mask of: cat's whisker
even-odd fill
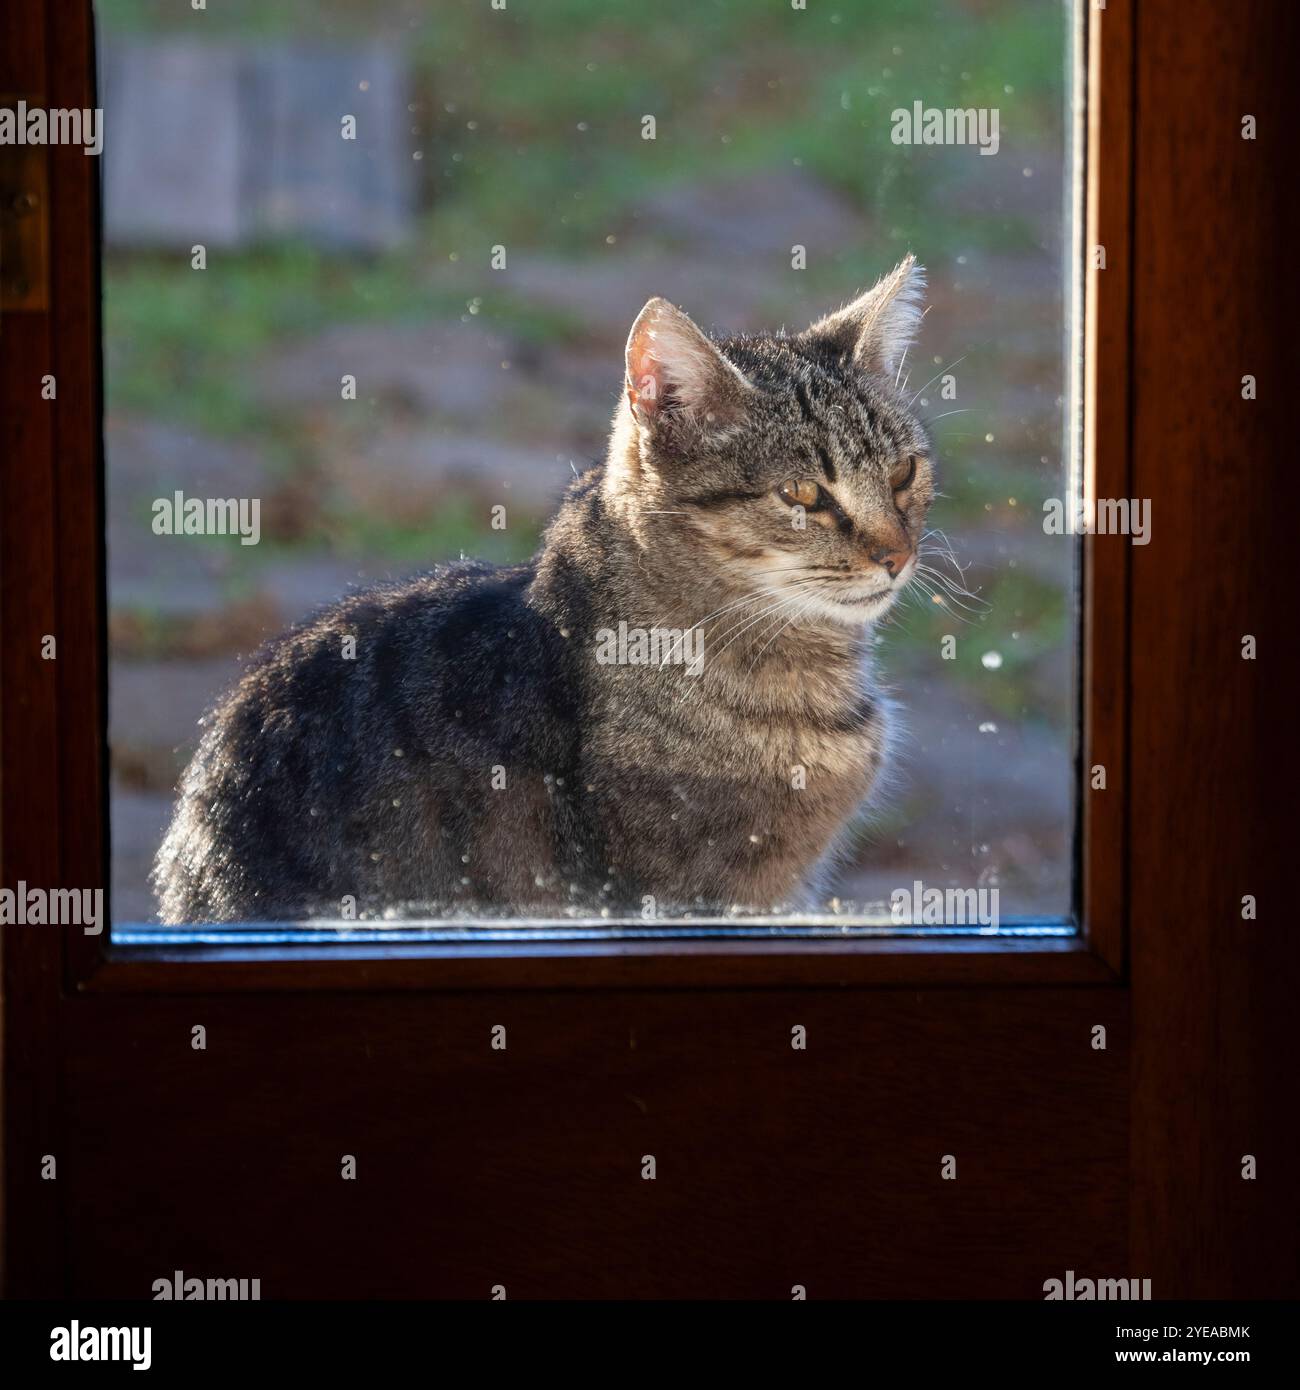
[[[686,630],[691,630],[727,611],[760,600],[764,595],[777,593],[787,586],[781,585],[772,585],[735,599],[692,623]],[[663,626],[664,619],[659,619],[652,626]]]
[[[969,624],[971,619],[951,606],[943,595],[938,594],[930,585],[928,580],[919,574],[914,574],[911,583],[928,596],[932,606],[941,610],[947,616],[964,624]]]
[[[762,632],[755,633],[752,640],[757,641],[765,632],[770,634],[760,651],[765,650],[767,645],[786,624],[807,610],[821,591],[821,586],[811,586],[808,590],[799,596],[799,603],[794,606],[794,612],[789,619],[783,620],[780,612],[771,615]]]
[[[782,605],[802,596],[802,592],[795,592],[821,582],[815,579],[806,579],[781,587],[787,591],[786,595],[757,614],[743,616],[739,622],[726,629],[722,636],[741,631],[774,612]]]
[[[960,596],[974,599],[978,597],[976,591],[971,590],[965,581],[965,574],[953,561],[951,557],[939,554],[934,557],[952,565],[956,573],[955,579],[946,574],[936,566],[928,563],[928,556],[923,553],[918,558],[918,569],[943,583],[945,588]]]
[[[942,571],[922,560],[918,564],[918,570],[943,585],[945,589],[959,597],[980,601],[978,594],[968,589],[962,582],[958,582]]]
[[[792,593],[777,601],[749,620],[744,620],[733,628],[727,629],[727,633],[733,633],[717,652],[707,653],[708,658],[715,661],[747,628],[770,617],[788,607],[802,601],[804,594]],[[684,701],[691,697],[692,687],[687,685],[679,698]],[[699,699],[704,698],[699,693],[703,686],[698,684],[693,687]]]
[[[928,595],[937,592],[931,578],[919,566],[914,572],[909,581],[909,585],[915,585]]]
[[[671,661],[674,652],[680,649],[685,641],[686,635],[723,614],[760,603],[772,595],[782,593],[793,587],[811,582],[806,580],[789,584],[772,586],[726,605],[682,630],[681,636],[670,647],[666,661]]]
[[[783,621],[778,623],[751,660],[746,669],[746,676],[751,676],[768,648],[790,628],[801,621],[811,608],[814,600],[810,599],[803,602],[796,611]]]
[[[972,621],[976,618],[984,618],[991,609],[991,605],[977,596],[957,589],[942,575],[932,570],[918,568],[912,579],[936,600],[936,606],[940,606],[962,621]],[[972,607],[963,601],[964,597],[973,599],[982,607]],[[936,588],[935,584],[942,584],[943,592]]]
[[[977,594],[965,585],[963,571],[957,569],[957,580],[928,562],[923,556],[918,563],[918,568],[925,572],[930,574],[954,592],[966,597],[977,598]],[[939,558],[948,559],[945,555]]]
[[[946,533],[941,528],[933,528],[923,533],[918,548],[918,565],[941,581],[951,593],[983,603],[976,592],[971,590],[966,581],[966,571],[970,568],[961,564]],[[949,564],[957,576],[956,581],[925,561],[931,557],[936,557]],[[938,549],[926,546],[925,542],[933,537],[938,537],[942,544]]]
[[[974,619],[968,614],[961,611],[942,595],[929,590],[924,590],[929,596],[931,608],[944,614],[946,618],[967,626],[973,625]]]
[[[954,564],[956,564],[956,557],[950,540],[943,528],[933,527],[923,531],[920,540],[921,545],[933,537],[937,537],[942,541],[948,556],[952,557]],[[962,567],[957,564],[958,569]]]
[[[940,559],[950,564],[964,580],[965,571],[958,561],[952,548],[944,537],[941,546],[935,547],[926,545],[927,536],[923,535],[917,549],[918,563],[924,563],[932,557]]]
[[[727,641],[711,656],[714,661],[746,631],[757,623],[777,612],[784,606],[795,603],[806,596],[802,593],[792,593],[757,615],[736,625],[728,630]],[[803,581],[804,586],[822,582],[817,580]]]
[[[682,631],[688,633],[726,612],[762,601],[764,597],[783,592],[790,585],[772,585],[729,603],[700,619]],[[665,624],[660,620],[650,626],[660,628]]]
[[[923,551],[918,554],[918,569],[929,574],[954,595],[961,598],[967,598],[977,603],[985,603],[978,593],[970,588],[966,582],[966,574],[949,547],[946,551]],[[949,563],[955,572],[956,578],[933,565],[926,563],[929,556],[935,556]]]
[[[752,673],[762,655],[780,635],[796,622],[800,621],[825,590],[821,589],[804,600],[796,612],[777,627],[775,632],[766,640],[755,656],[748,667],[747,674]]]
[[[953,362],[945,364],[930,380],[923,385],[907,404],[906,409],[910,410],[926,389],[945,374],[965,360],[970,354],[970,350]]]
[[[828,594],[833,586],[830,580],[814,578],[801,593],[792,596],[796,604],[796,611],[783,627],[800,620],[813,610],[818,601]],[[756,640],[762,634],[756,634],[752,640]],[[779,616],[774,609],[773,614]]]
[[[944,412],[937,416],[924,420],[927,427],[932,425],[938,421],[951,416],[963,413],[969,413],[974,408],[962,408],[952,411]]]

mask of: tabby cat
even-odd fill
[[[873,685],[868,662],[872,629],[910,580],[934,486],[929,441],[897,381],[919,319],[924,274],[910,256],[866,294],[801,333],[710,339],[679,308],[652,298],[633,323],[607,458],[571,484],[534,561],[508,568],[463,561],[404,582],[352,594],[269,644],[208,716],[153,871],[162,921],[170,923],[357,915],[555,915],[793,910],[811,904],[887,758],[886,703]]]

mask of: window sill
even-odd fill
[[[186,993],[336,991],[438,991],[524,989],[840,988],[886,986],[1065,984],[1116,984],[1120,979],[1069,924],[1045,923],[987,935],[915,930],[906,935],[783,935],[758,939],[750,935],[685,939],[680,935],[613,939],[606,933],[578,939],[490,939],[479,930],[470,941],[422,940],[394,931],[357,932],[354,939],[263,943],[252,940],[138,945],[111,944],[75,985],[78,991]]]

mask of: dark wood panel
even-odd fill
[[[1297,1160],[1295,994],[1300,975],[1284,827],[1296,783],[1293,529],[1295,456],[1282,417],[1293,407],[1296,202],[1290,167],[1295,128],[1291,99],[1300,7],[1250,0],[1224,7],[1150,0],[1140,7],[1135,253],[1135,489],[1153,500],[1152,542],[1133,555],[1135,649],[1132,700],[1132,975],[1135,1029],[1133,1260],[1160,1292],[1182,1297],[1300,1295],[1300,1164]],[[1244,894],[1258,897],[1259,920],[1241,920]],[[1258,376],[1258,400],[1242,400],[1241,377]],[[1244,634],[1258,637],[1258,660],[1241,659]],[[1260,1176],[1243,1181],[1242,1155],[1256,1155]],[[1242,140],[1241,119],[1256,116],[1258,139]]]
[[[294,945],[276,949],[223,946],[117,950],[80,984],[85,991],[198,993],[234,990],[277,992],[308,990],[390,991],[476,989],[559,989],[823,987],[1115,983],[1108,966],[1079,938],[875,938],[853,941],[776,940],[541,943],[357,946]]]
[[[169,1271],[262,1278],[264,1296],[486,1296],[500,1282],[512,1297],[787,1297],[798,1282],[814,1297],[1042,1296],[1042,1282],[1067,1270],[1124,1274],[1127,1024],[1120,990],[828,993],[404,996],[387,999],[313,996],[139,1000],[105,996],[68,1006],[68,1113],[59,1181],[68,1185],[72,1292],[141,1297]],[[339,1178],[342,1154],[357,1155],[357,1181]],[[507,1026],[507,1050],[489,1049],[492,1025]],[[940,1180],[942,1155],[957,1157],[957,1180]],[[191,1050],[190,1028],[207,1027],[208,1050]],[[790,1048],[794,1024],[808,1029],[807,1051]],[[1108,1049],[1092,1049],[1093,1025],[1108,1027]],[[657,1179],[641,1179],[642,1155],[657,1157]]]
[[[6,314],[0,324],[0,634],[0,676],[5,694],[0,714],[0,868],[6,887],[21,879],[36,885],[58,884],[58,783],[59,733],[54,696],[59,676],[57,662],[42,659],[42,637],[57,632],[52,469],[56,403],[41,400],[41,377],[56,370],[48,313]],[[0,1051],[3,1055],[5,1105],[3,1211],[6,1251],[23,1251],[25,1281],[38,1291],[57,1292],[61,1282],[61,1243],[41,1234],[59,1216],[61,1192],[55,1184],[40,1182],[39,1154],[55,1149],[58,1124],[56,1002],[60,964],[59,941],[54,931],[6,928],[0,935]],[[0,89],[40,100],[46,95],[44,7],[18,4],[0,7]]]
[[[57,213],[51,228],[51,251],[59,272],[51,300],[51,339],[61,403],[53,418],[54,531],[57,557],[57,619],[61,655],[57,664],[59,723],[58,769],[63,790],[60,800],[60,880],[63,884],[106,889],[110,880],[105,860],[106,752],[102,731],[105,722],[107,651],[104,481],[101,417],[99,238],[99,159],[88,159],[78,146],[51,147],[51,194]],[[81,22],[69,22],[66,6],[50,13],[49,86],[58,106],[95,106],[93,31],[80,5]],[[67,933],[66,957],[73,961],[94,961],[107,932],[93,938],[74,928]]]
[[[1088,11],[1086,211],[1082,250],[1084,269],[1083,495],[1086,499],[1131,497],[1129,341],[1131,330],[1133,80],[1133,23],[1127,3]],[[1122,537],[1087,536],[1082,539],[1083,657],[1081,792],[1083,914],[1090,944],[1117,974],[1124,972],[1128,903],[1128,772],[1129,548]],[[1105,768],[1106,788],[1092,788],[1092,768]],[[1097,260],[1098,249],[1105,253],[1104,268]]]

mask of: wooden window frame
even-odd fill
[[[113,946],[108,924],[98,937],[64,927],[62,975],[69,991],[498,988],[503,987],[737,986],[944,983],[1116,983],[1124,976],[1125,780],[1128,554],[1097,565],[1093,538],[1082,539],[1080,723],[1075,861],[1079,934],[1071,937],[886,937],[810,940],[806,938],[424,944],[348,943],[194,946]],[[97,199],[95,162],[55,149],[51,169],[53,219],[51,252],[56,284],[45,349],[24,354],[31,364],[52,358],[62,404],[52,413],[54,477],[17,477],[1,521],[8,573],[20,582],[6,587],[5,630],[12,635],[5,677],[10,709],[40,708],[41,721],[20,730],[11,719],[3,752],[11,783],[27,786],[51,763],[51,748],[59,739],[58,774],[36,816],[57,823],[58,864],[32,859],[18,796],[6,805],[3,863],[43,862],[52,883],[105,886],[109,880],[106,748],[100,737],[106,705],[104,486],[100,433],[98,250],[82,233]],[[1118,10],[1102,25],[1086,24],[1085,244],[1121,245],[1127,234],[1132,73],[1131,26]],[[1101,496],[1128,496],[1128,358],[1129,312],[1126,257],[1103,275],[1087,268],[1084,286],[1084,476]],[[50,72],[50,105],[91,105],[76,61],[87,54],[74,44]],[[1108,791],[1090,796],[1082,773],[1097,762],[1107,766]],[[59,633],[58,661],[40,660],[40,636]],[[69,394],[87,410],[69,412]]]

